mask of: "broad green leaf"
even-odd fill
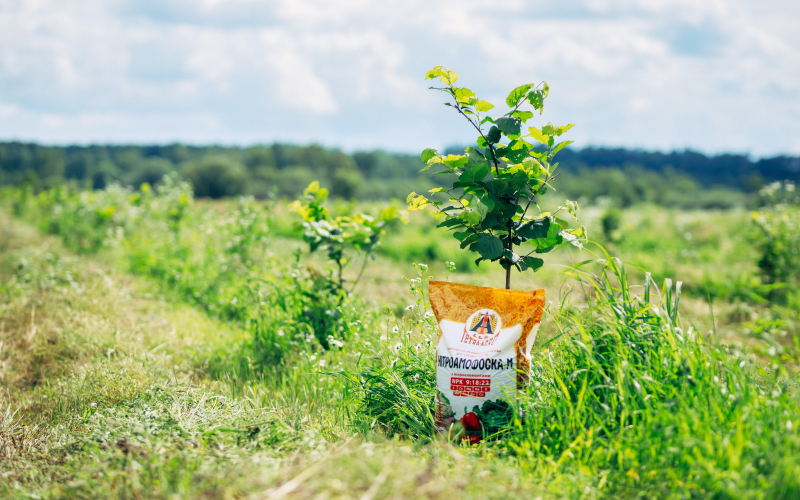
[[[464,155],[454,155],[450,154],[441,160],[445,165],[454,168],[458,168],[462,167],[468,163],[468,158]]]
[[[460,241],[462,241],[465,239],[471,234],[476,234],[470,231],[460,231],[458,232],[454,232],[452,236]]]
[[[446,227],[450,228],[459,226],[463,225],[463,221],[458,217],[448,216],[448,218],[437,225],[437,227]]]
[[[550,154],[554,155],[562,149],[567,146],[573,143],[575,141],[567,140],[569,141],[565,141],[561,142],[554,147],[552,153]]]
[[[495,201],[494,197],[489,194],[484,192],[477,194],[481,203],[487,206],[489,212],[493,211],[495,207]]]
[[[421,154],[421,158],[424,163],[429,163],[427,162],[438,154],[438,152],[436,149],[429,148],[424,150]]]
[[[444,84],[448,85],[452,85],[458,80],[458,76],[455,72],[445,69],[440,65],[435,67],[431,70],[426,73],[426,79],[430,79],[439,78]]]
[[[517,106],[519,102],[533,86],[532,84],[526,84],[513,89],[507,97],[506,102],[508,106],[512,108]]]
[[[551,225],[549,217],[543,217],[530,220],[520,225],[516,230],[517,235],[523,238],[530,239],[537,239],[546,238]]]
[[[487,162],[482,164],[469,165],[459,177],[458,181],[462,183],[473,183],[482,181],[489,173],[489,167]]]
[[[556,127],[550,122],[543,126],[541,130],[542,134],[550,136],[554,135],[556,131]]]
[[[500,239],[494,236],[484,233],[482,233],[479,238],[477,244],[477,250],[483,259],[490,260],[496,259],[502,256],[504,248]]]
[[[446,188],[442,187],[439,187],[429,190],[430,193],[437,193],[446,192],[447,190]]]
[[[475,105],[475,109],[480,112],[485,112],[490,110],[494,108],[494,105],[488,102],[483,100],[479,100]]]
[[[546,96],[542,90],[534,90],[529,92],[527,96],[528,101],[536,110],[540,111],[540,115],[543,110],[543,103]]]
[[[475,243],[479,240],[479,236],[480,235],[473,233],[461,241],[460,248],[462,248],[463,249]]]
[[[412,211],[416,210],[420,210],[431,203],[428,199],[421,195],[417,195],[417,194],[413,192],[407,197],[408,209]]]
[[[541,163],[532,157],[527,157],[529,158],[524,159],[522,163],[529,173],[536,177],[537,177],[543,174],[549,174],[549,172],[543,167]]]
[[[472,147],[468,147],[465,152],[469,160],[468,165],[479,163],[483,163],[487,161],[483,154],[479,151]]]
[[[532,112],[526,111],[521,111],[517,110],[510,115],[520,119],[522,123],[525,123],[526,121],[534,116]]]
[[[574,246],[580,249],[583,249],[582,243],[579,240],[577,236],[567,231],[563,231],[559,234],[562,238]]]
[[[519,118],[513,117],[503,117],[496,119],[495,123],[502,133],[508,136],[520,134],[520,128],[521,122]]]
[[[470,203],[469,208],[480,214],[480,221],[483,221],[486,216],[490,211],[490,208],[480,199],[476,197],[472,199]]]
[[[472,226],[480,224],[483,219],[482,215],[476,210],[468,209],[462,212],[460,216],[463,221],[469,225]]]
[[[498,143],[501,138],[501,133],[500,129],[496,126],[492,126],[487,135],[486,134],[486,138],[489,142],[494,144]]]
[[[536,246],[536,253],[546,253],[552,250],[552,249],[563,241],[563,237],[560,235],[561,229],[560,225],[556,224],[550,224],[545,238],[533,239],[529,240]]]
[[[509,195],[513,193],[517,190],[508,180],[504,179],[496,179],[492,181],[491,188],[495,194],[501,196],[505,195]]]
[[[495,228],[497,226],[501,226],[500,221],[496,214],[492,213],[488,213],[482,222],[480,226],[481,230],[487,230]]]
[[[529,127],[529,136],[532,137],[539,142],[545,144],[549,143],[550,137],[543,133],[543,131],[536,127]]]
[[[469,104],[471,98],[475,96],[475,94],[472,90],[465,88],[455,88],[455,96],[456,100],[460,103],[465,103]]]
[[[543,266],[544,262],[542,259],[534,257],[526,257],[522,259],[527,266],[527,267],[531,269],[535,272]]]
[[[574,219],[578,222],[578,213],[581,209],[576,201],[565,200],[565,206],[560,206],[557,208],[567,210]]]
[[[561,135],[569,130],[574,127],[574,124],[569,123],[571,124],[566,125],[558,126],[555,131],[555,132],[556,137]]]

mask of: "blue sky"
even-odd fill
[[[422,148],[471,143],[470,126],[442,104],[442,94],[427,90],[424,72],[439,63],[453,70],[482,98],[500,105],[511,87],[547,79],[552,89],[540,122],[576,123],[570,134],[578,146],[620,146],[662,150],[690,148],[710,153],[735,152],[758,156],[800,152],[800,1],[618,0],[555,1],[393,0],[0,0],[0,140],[20,139],[51,143],[115,142],[119,143],[172,142],[242,144],[279,141],[302,143],[316,142],[349,150],[372,148],[416,152]]]

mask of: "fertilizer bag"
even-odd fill
[[[511,417],[511,409],[503,400],[527,384],[530,370],[530,352],[536,336],[544,309],[544,290],[524,291],[479,287],[445,282],[431,281],[429,285],[430,303],[439,325],[440,333],[437,348],[437,400],[435,420],[437,431],[448,431],[456,421],[462,423],[465,433],[462,438],[474,443],[480,441],[481,436],[500,426]]]

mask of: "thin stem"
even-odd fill
[[[359,282],[363,274],[368,262],[369,258],[368,252],[365,256],[364,261],[357,277],[353,284],[353,285],[350,290],[351,295]]]
[[[513,253],[512,228],[511,220],[509,221],[508,228],[508,250]],[[506,289],[510,289],[511,271],[511,263],[509,260],[506,270]]]
[[[488,146],[490,151],[495,168],[496,175],[499,175],[499,169],[497,160],[495,155],[494,150],[491,144],[485,136],[479,126],[468,117],[463,111],[457,101],[456,102],[455,109],[468,120],[471,125],[477,130]]]

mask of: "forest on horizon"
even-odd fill
[[[295,197],[312,181],[319,180],[330,189],[333,196],[348,199],[404,199],[409,192],[431,185],[431,179],[418,175],[423,165],[418,156],[377,150],[348,153],[314,144],[305,146],[277,143],[244,147],[183,145],[116,145],[52,146],[18,142],[0,142],[0,185],[28,185],[37,190],[65,184],[84,189],[102,189],[113,182],[138,188],[143,183],[156,184],[166,174],[175,171],[193,184],[197,196],[215,198],[243,195],[265,198],[270,196]],[[749,205],[758,191],[766,184],[777,181],[800,182],[800,157],[778,156],[754,160],[743,154],[723,154],[711,156],[689,150],[666,153],[620,148],[587,147],[583,149],[565,149],[559,157],[560,191],[568,197],[590,203],[605,199],[623,207],[642,202],[685,208],[727,208],[738,205]],[[464,147],[449,147],[447,153],[460,153]]]

